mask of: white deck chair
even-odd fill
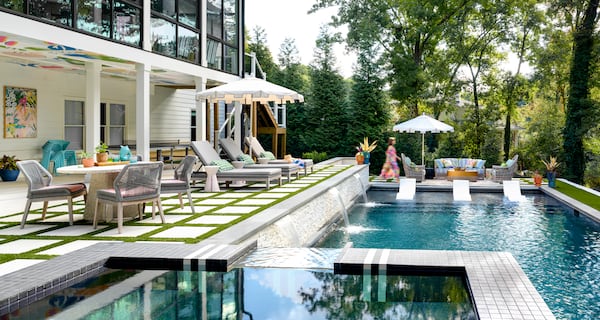
[[[521,194],[520,182],[518,181],[506,180],[502,182],[504,195],[509,201],[523,201],[527,198]]]
[[[416,192],[416,179],[414,178],[406,178],[404,179],[400,179],[399,187],[399,191],[397,194],[396,199],[399,200],[413,200]]]
[[[453,180],[453,195],[454,201],[471,201],[470,189],[470,185],[468,180]]]

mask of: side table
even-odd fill
[[[244,161],[233,161],[231,162],[235,169],[239,169],[243,168],[245,164]],[[231,186],[236,187],[241,187],[246,185],[246,181],[242,180],[235,180],[231,185]]]
[[[219,169],[219,166],[204,166],[206,173],[207,177],[206,178],[204,191],[209,192],[219,192],[220,190],[218,179],[216,175]]]

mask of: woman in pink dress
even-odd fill
[[[397,182],[399,179],[400,168],[399,168],[397,160],[398,158],[394,145],[396,141],[394,137],[388,137],[388,146],[386,150],[386,160],[383,166],[380,174],[380,178],[385,180],[393,178]]]

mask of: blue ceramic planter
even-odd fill
[[[548,186],[552,188],[555,188],[556,186],[556,172],[547,172]]]
[[[19,170],[2,169],[1,171],[0,169],[0,177],[2,180],[3,181],[14,181],[17,179],[20,172]]]

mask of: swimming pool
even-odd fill
[[[225,272],[206,272],[149,270],[132,272],[110,269],[99,276],[54,294],[12,314],[2,316],[2,319],[41,319],[49,317],[56,320],[89,319],[382,319],[477,319],[468,291],[464,274],[456,273],[448,274],[438,273],[377,276],[337,274],[325,269],[313,270],[261,268],[244,267]]]
[[[418,192],[414,202],[395,202],[395,193],[376,191],[368,193],[369,203],[355,205],[349,212],[350,228],[336,230],[320,243],[319,247],[341,247],[348,241],[353,242],[353,247],[370,248],[420,249],[486,251],[508,251],[514,256],[558,319],[596,319],[600,311],[600,225],[585,216],[576,214],[572,210],[541,194],[527,195],[527,201],[520,203],[505,202],[500,194],[472,193],[473,201],[469,203],[453,203],[451,193]]]

